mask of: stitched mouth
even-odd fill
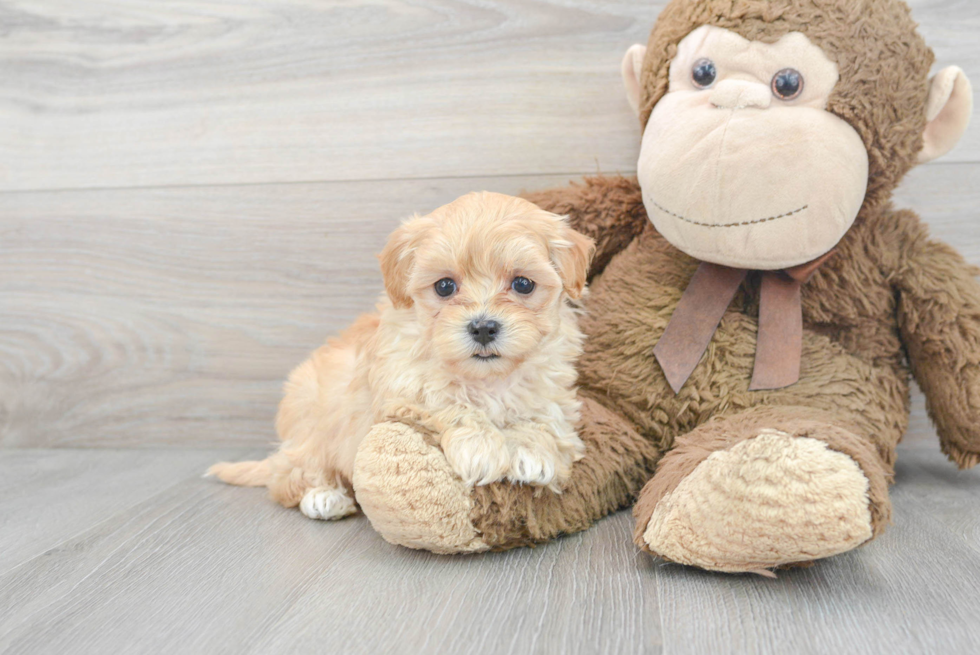
[[[746,221],[718,224],[705,223],[690,219],[675,213],[663,207],[655,202],[652,204],[662,212],[685,222],[702,227],[713,228],[733,227],[744,226],[769,222],[799,214],[809,208],[807,204],[795,210],[781,214],[765,218]]]

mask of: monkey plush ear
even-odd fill
[[[595,249],[595,245],[593,240],[569,227],[567,223],[563,225],[561,233],[562,245],[552,251],[552,256],[564,289],[573,300],[581,297],[587,280],[587,275]]]
[[[621,72],[626,91],[627,98],[630,105],[636,114],[639,115],[639,111],[641,90],[641,83],[640,79],[643,61],[647,50],[646,46],[635,44],[629,48],[624,57],[621,66]]]
[[[966,75],[959,67],[951,66],[940,71],[931,80],[927,104],[927,124],[924,134],[924,146],[918,156],[919,163],[925,163],[946,154],[954,147],[966,130],[972,114],[973,105],[972,86]]]

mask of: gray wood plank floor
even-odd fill
[[[619,85],[619,59],[629,44],[644,42],[663,0],[279,0],[85,0],[0,0],[0,653],[625,653],[977,653],[980,646],[980,471],[958,472],[940,455],[919,394],[898,462],[894,526],[867,548],[777,577],[724,576],[658,563],[634,550],[628,511],[608,518],[587,532],[532,549],[451,559],[393,547],[378,538],[362,516],[326,525],[272,505],[261,490],[233,489],[199,477],[211,461],[260,453],[269,445],[282,379],[308,351],[370,307],[381,287],[375,254],[396,222],[477,188],[508,192],[562,185],[587,173],[633,173],[641,136]],[[980,266],[980,120],[951,155],[911,173],[895,202],[918,210],[934,231]],[[909,1],[939,65],[958,64],[980,84],[980,3],[967,0]]]
[[[249,451],[237,450],[57,450],[0,450],[0,574],[74,536],[90,529],[104,519],[130,507],[137,506],[203,469],[218,458],[240,457]]]
[[[930,438],[902,445],[894,494],[896,521],[882,538],[859,550],[804,569],[781,571],[775,581],[752,575],[717,575],[653,561],[630,545],[632,519],[627,511],[605,519],[592,529],[537,548],[474,556],[442,557],[385,544],[361,515],[335,523],[313,522],[271,503],[261,490],[230,488],[186,470],[226,454],[186,450],[147,469],[147,450],[103,453],[111,487],[128,502],[85,509],[86,529],[66,528],[55,494],[43,483],[73,461],[88,470],[94,453],[72,449],[20,451],[0,458],[0,479],[37,492],[18,497],[19,523],[50,537],[33,542],[31,555],[0,569],[0,653],[209,652],[232,653],[446,653],[467,652],[512,653],[814,653],[975,652],[980,639],[980,515],[980,471],[958,472],[945,461]],[[84,492],[70,501],[77,504],[91,496]]]

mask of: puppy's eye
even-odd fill
[[[434,289],[438,296],[443,297],[448,297],[453,295],[457,290],[457,284],[452,278],[442,278],[434,284]]]
[[[519,276],[514,279],[511,286],[517,293],[525,295],[530,294],[534,289],[536,283],[525,277]]]
[[[804,78],[800,72],[792,68],[788,68],[780,71],[773,77],[771,85],[774,94],[782,100],[793,100],[801,94],[804,84]]]
[[[692,69],[692,81],[698,87],[703,89],[709,87],[715,82],[717,75],[716,65],[709,59],[703,58],[696,61]]]

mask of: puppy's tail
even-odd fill
[[[206,473],[204,477],[215,476],[220,480],[231,485],[255,487],[267,486],[270,481],[272,472],[270,458],[259,461],[249,461],[233,463],[221,462],[211,466]]]

